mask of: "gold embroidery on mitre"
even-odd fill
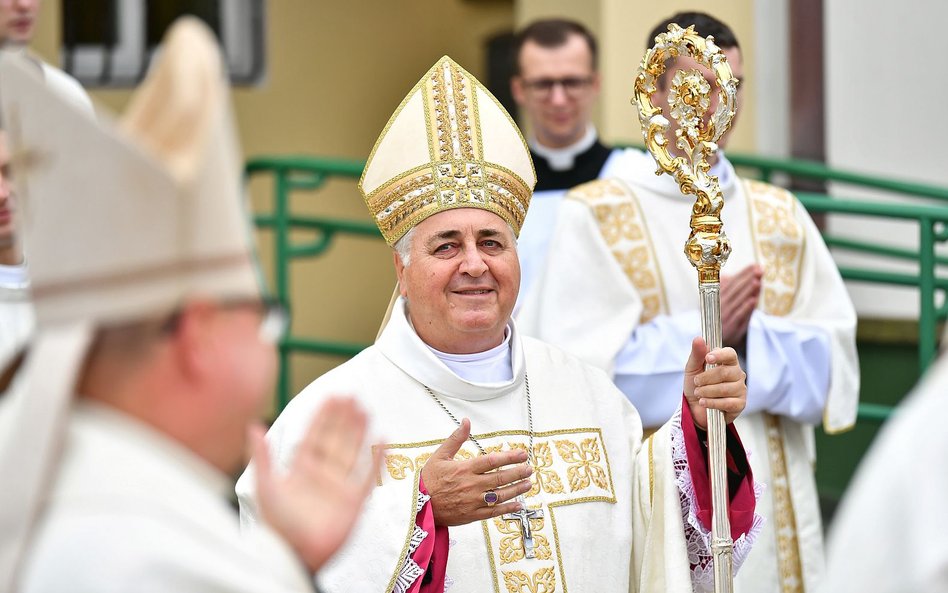
[[[792,194],[783,189],[763,182],[744,180],[744,189],[749,208],[750,222],[758,259],[764,269],[762,295],[760,308],[766,313],[777,316],[786,316],[791,312],[800,284],[800,277],[804,248],[804,229],[793,213],[798,204]]]
[[[666,313],[668,309],[661,275],[653,244],[634,192],[622,182],[612,179],[604,179],[589,182],[576,187],[567,194],[568,198],[579,200],[591,208],[603,238],[613,256],[641,298],[643,308],[639,322],[646,323],[658,315]]]
[[[456,208],[472,207],[491,211],[506,221],[519,235],[533,190],[518,174],[499,163],[488,162],[484,158],[482,129],[476,89],[480,88],[494,103],[497,109],[504,110],[493,96],[472,76],[446,57],[438,62],[410,93],[409,98],[417,91],[422,94],[431,162],[421,164],[390,179],[364,196],[373,217],[387,243],[392,245],[419,222],[437,213]],[[376,147],[389,131],[391,124],[400,114],[401,106],[379,138]],[[376,154],[374,150],[366,169],[371,168]],[[523,142],[524,157],[529,161],[529,151]],[[510,126],[517,129],[512,120],[507,116]]]

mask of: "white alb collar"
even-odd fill
[[[441,395],[470,401],[482,401],[497,398],[522,389],[525,371],[522,342],[512,319],[508,326],[508,348],[512,378],[503,381],[480,382],[463,378],[454,372],[420,338],[412,327],[407,317],[405,297],[399,297],[394,304],[390,319],[377,340],[375,345],[384,356],[409,376]]]
[[[531,136],[529,140],[530,149],[536,154],[544,158],[548,162],[551,169],[555,171],[563,171],[572,168],[576,157],[588,150],[595,144],[598,136],[595,128],[592,124],[588,124],[585,133],[582,138],[575,143],[562,148],[553,148],[547,147],[539,143],[535,136]]]
[[[29,288],[30,282],[29,283],[28,268],[25,260],[23,263],[15,265],[4,265],[0,264],[0,288],[15,290],[25,290]]]
[[[511,333],[508,325],[503,341],[497,346],[483,352],[468,354],[455,354],[442,352],[429,346],[428,347],[450,370],[463,379],[473,383],[501,385],[512,380],[513,374],[511,359],[510,337]]]
[[[682,195],[678,184],[672,176],[666,174],[656,175],[657,165],[653,157],[649,152],[633,148],[628,148],[618,158],[615,168],[618,177],[628,179],[634,184],[642,186],[662,195],[668,195],[678,198]],[[719,151],[717,160],[710,170],[710,174],[717,175],[722,192],[728,193],[738,179],[735,170],[723,151]]]

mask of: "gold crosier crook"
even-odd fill
[[[698,272],[703,337],[711,349],[722,347],[722,331],[720,307],[720,269],[730,253],[730,245],[723,230],[720,216],[724,201],[717,177],[709,174],[708,158],[717,148],[716,142],[729,127],[735,114],[738,80],[734,77],[722,51],[714,43],[712,37],[700,37],[691,26],[685,30],[673,23],[655,38],[655,45],[646,52],[636,78],[633,102],[637,106],[645,143],[659,167],[655,174],[669,173],[678,182],[682,194],[697,196],[691,218],[691,232],[683,251]],[[714,592],[731,593],[733,589],[732,554],[733,543],[730,532],[726,470],[724,413],[719,410],[707,410],[709,457],[712,493],[712,552],[714,567]],[[665,71],[666,60],[687,55],[714,73],[719,91],[719,103],[714,113],[706,120],[711,101],[711,86],[699,70],[678,70],[670,84],[667,110],[680,127],[676,132],[676,147],[688,157],[670,155],[666,133],[671,127],[661,108],[651,102],[658,79]]]

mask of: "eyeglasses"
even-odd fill
[[[566,96],[572,99],[578,98],[593,82],[593,76],[587,77],[569,77],[561,79],[544,78],[533,80],[524,80],[524,86],[533,93],[536,97],[544,100],[549,98],[552,94],[553,90],[557,85],[561,86]]]
[[[261,319],[258,334],[260,341],[266,344],[277,344],[287,332],[290,318],[288,308],[280,301],[271,297],[265,297],[258,299],[240,299],[218,302],[217,306],[222,309],[247,308],[252,308],[260,313]],[[177,310],[168,317],[161,327],[162,332],[171,333],[176,330],[181,318],[181,310]]]
[[[286,335],[289,328],[290,317],[288,309],[283,303],[276,299],[267,297],[258,302],[262,310],[262,317],[258,332],[258,335],[261,341],[267,344],[277,344]]]

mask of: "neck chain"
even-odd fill
[[[529,437],[528,460],[530,464],[535,466],[533,453],[534,447],[534,439],[533,416],[528,375],[525,370],[524,376],[524,380],[527,410],[528,427]],[[426,391],[449,417],[450,417],[458,427],[462,424],[456,417],[445,405],[437,395],[426,385],[422,384]],[[469,440],[472,441],[483,455],[487,454],[484,448],[474,436],[472,431]]]

